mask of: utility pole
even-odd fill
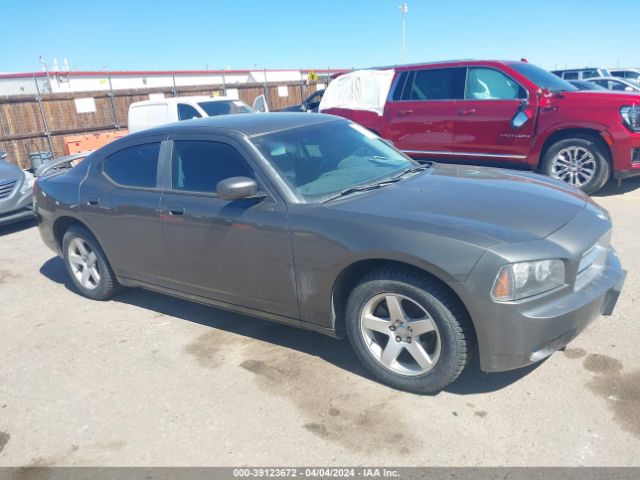
[[[408,5],[406,1],[398,6],[402,14],[402,59],[403,63],[407,62],[406,39],[406,18],[408,11]]]

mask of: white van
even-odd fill
[[[128,131],[132,133],[169,123],[196,118],[239,113],[250,113],[254,111],[249,106],[240,100],[222,96],[215,97],[205,96],[191,96],[189,97],[176,97],[134,102],[129,106],[128,117]]]

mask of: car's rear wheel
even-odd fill
[[[551,177],[562,181],[582,190],[587,193],[593,193],[603,187],[609,178],[611,169],[606,153],[597,141],[587,137],[578,137],[558,141],[551,145],[544,155],[541,171]]]
[[[395,268],[384,268],[369,275],[354,288],[349,297],[346,310],[347,331],[351,344],[362,362],[379,379],[397,388],[418,393],[438,392],[455,380],[467,364],[473,335],[468,316],[457,297],[439,282],[427,276]]]
[[[62,246],[65,264],[73,282],[83,296],[97,300],[105,300],[110,298],[118,291],[120,287],[104,253],[94,236],[85,228],[78,225],[73,225],[64,233]]]

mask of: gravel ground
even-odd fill
[[[60,260],[43,245],[32,223],[0,228],[0,466],[105,465],[121,466],[242,465],[302,465],[573,466],[640,466],[640,360],[638,316],[640,281],[640,179],[631,179],[620,188],[610,184],[596,200],[611,212],[615,224],[613,242],[629,274],[614,315],[597,320],[562,352],[533,367],[503,374],[483,374],[474,363],[447,391],[428,397],[396,391],[374,381],[361,367],[345,342],[136,289],[127,290],[109,302],[94,302],[76,294]]]

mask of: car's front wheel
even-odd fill
[[[591,194],[602,188],[609,178],[611,169],[606,153],[596,141],[590,138],[577,137],[561,140],[551,145],[544,155],[541,168],[542,172],[548,176],[562,181]]]
[[[83,296],[96,300],[106,300],[112,297],[118,291],[120,287],[103,251],[94,236],[85,228],[78,225],[73,225],[64,233],[62,245],[65,264],[73,282]]]
[[[360,360],[379,379],[397,388],[418,393],[428,393],[440,391],[457,378],[467,364],[473,336],[469,318],[460,302],[451,291],[430,277],[396,268],[384,268],[373,273],[361,281],[350,294],[347,304],[346,319],[349,339]]]

